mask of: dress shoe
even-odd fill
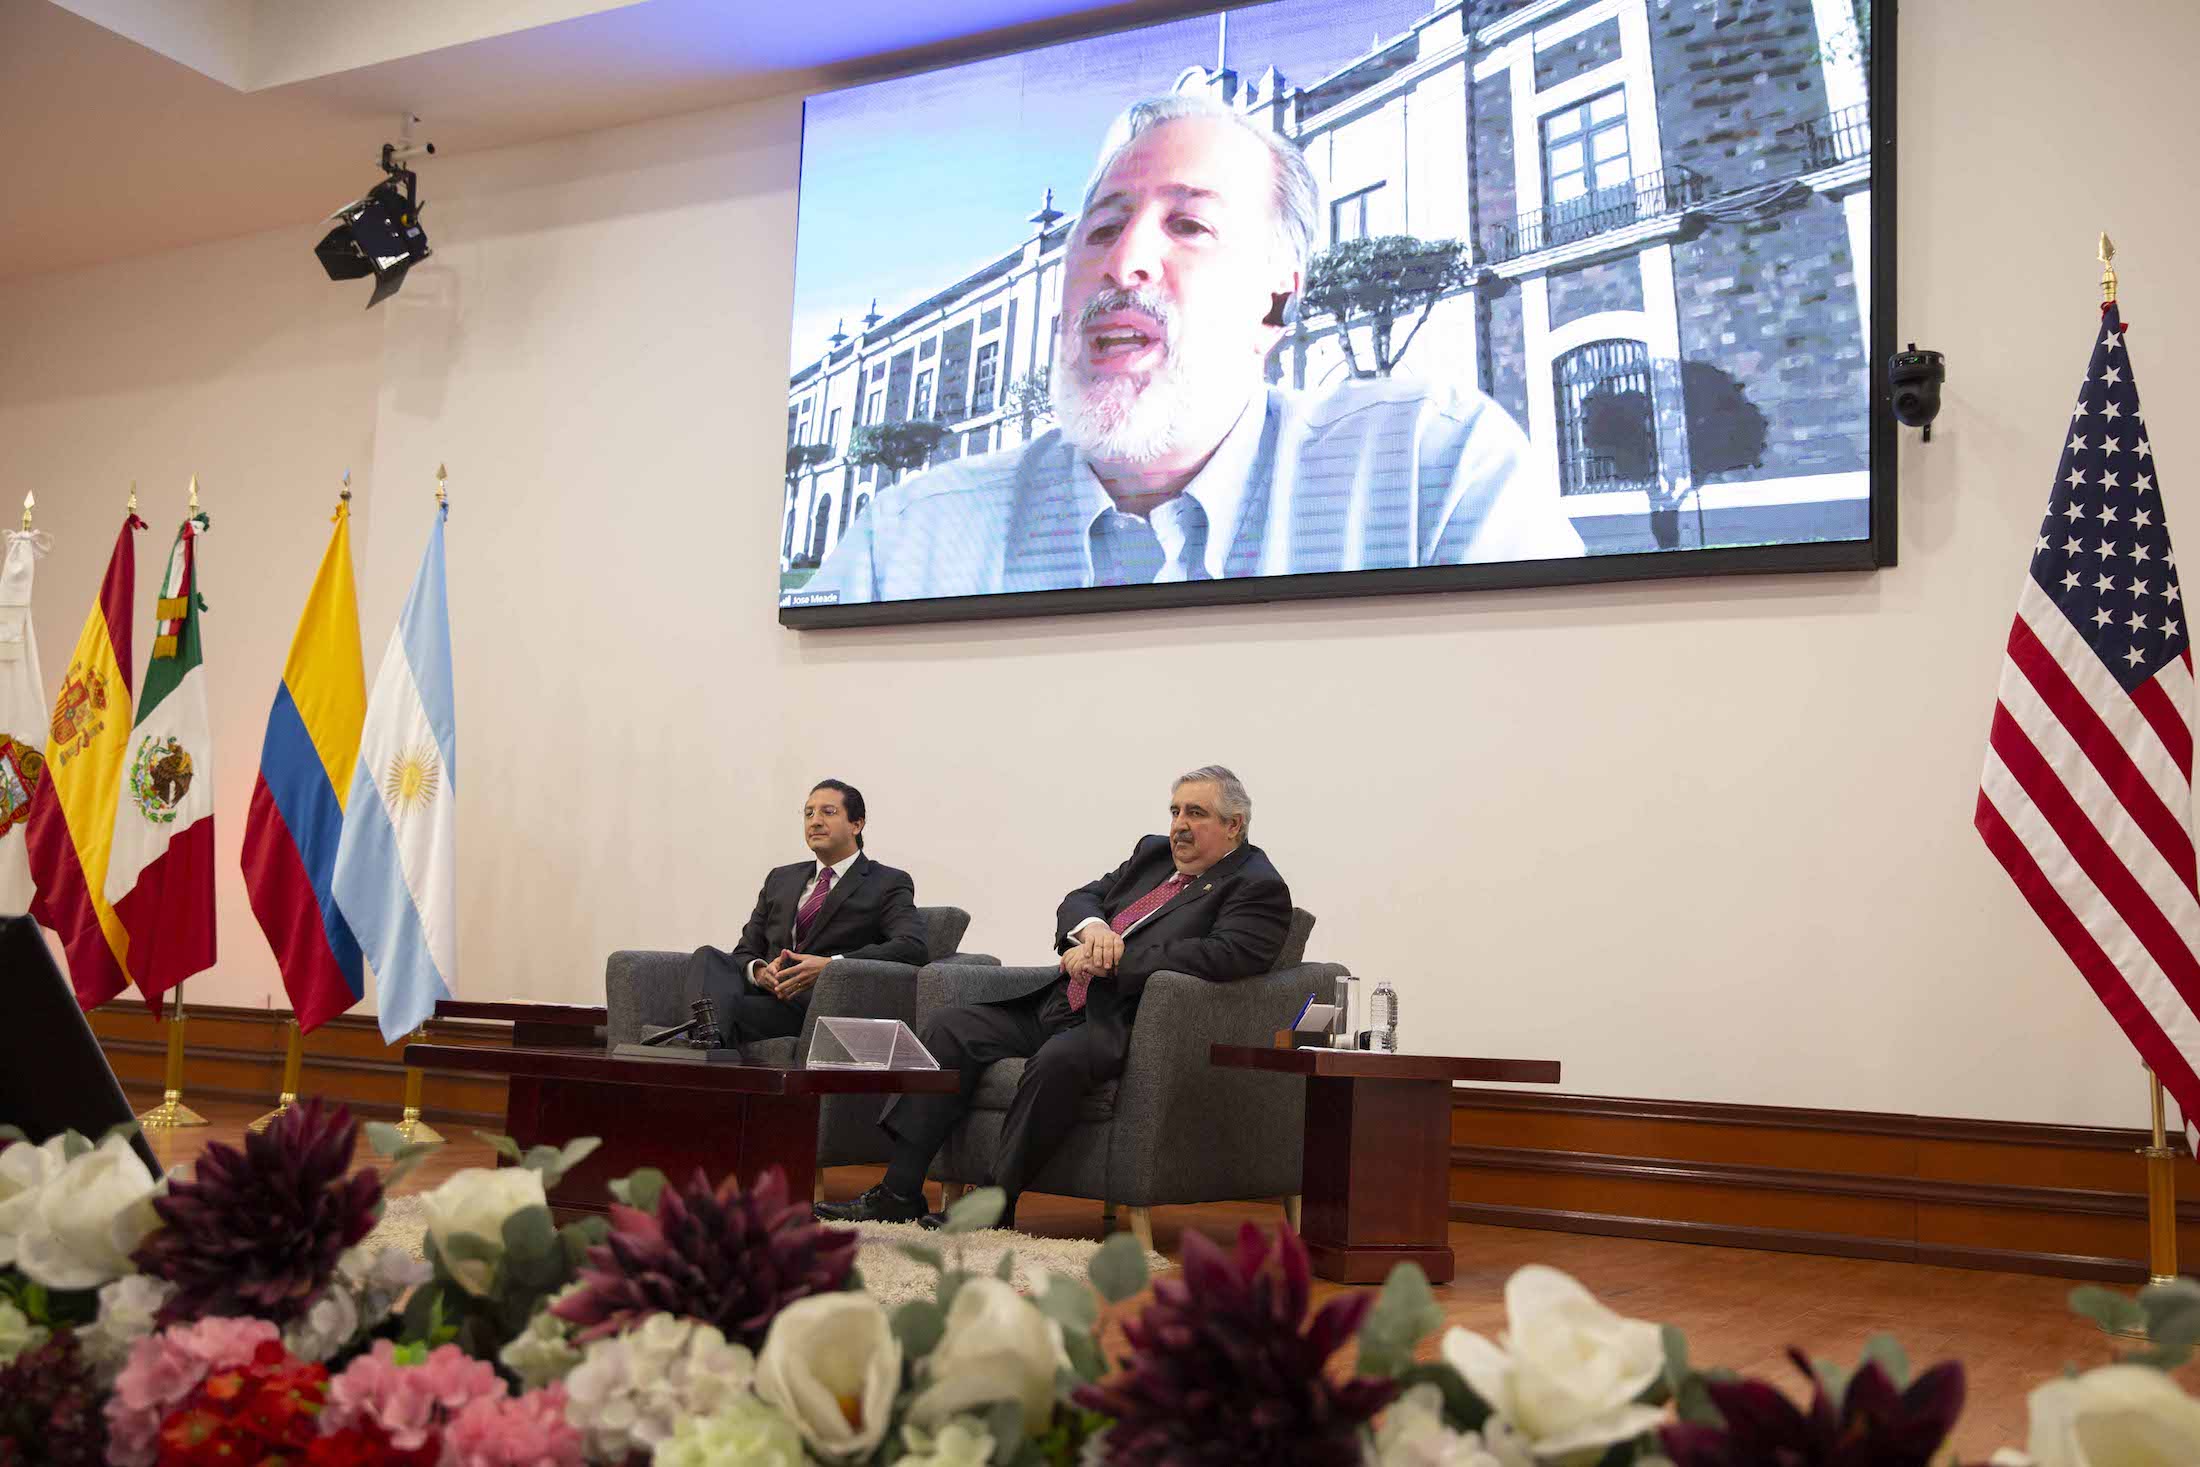
[[[898,1223],[916,1221],[926,1216],[928,1209],[924,1196],[905,1197],[878,1184],[848,1202],[835,1203],[823,1202],[814,1205],[813,1214],[820,1221],[836,1223],[877,1222]]]
[[[947,1221],[947,1214],[943,1211],[928,1212],[918,1220],[920,1227],[930,1231],[937,1231],[943,1228]]]

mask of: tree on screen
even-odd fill
[[[1328,315],[1341,326],[1337,338],[1354,378],[1389,377],[1441,299],[1467,286],[1472,278],[1469,245],[1456,239],[1424,240],[1401,234],[1346,240],[1318,253],[1310,263],[1302,293],[1302,315]],[[1354,339],[1354,328],[1367,327],[1372,359],[1364,364]],[[1412,320],[1402,340],[1395,339],[1399,322]]]
[[[1003,409],[1015,416],[1020,428],[1022,441],[1028,441],[1039,424],[1050,420],[1054,417],[1049,368],[1043,366],[1018,377],[1006,388],[1002,400]]]
[[[853,431],[847,457],[849,462],[858,467],[876,465],[895,475],[924,467],[949,429],[941,423],[925,419],[862,425]]]
[[[824,462],[831,457],[832,451],[828,444],[792,444],[786,450],[786,479],[791,487],[804,470]]]

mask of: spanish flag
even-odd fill
[[[250,903],[272,948],[301,1031],[309,1031],[357,1003],[364,992],[360,944],[334,902],[331,890],[336,854],[365,715],[363,660],[350,546],[348,502],[338,506],[332,535],[297,626],[267,725],[259,771],[245,825],[242,862]]]
[[[47,774],[34,796],[26,830],[32,875],[37,888],[30,915],[61,937],[78,1002],[86,1011],[120,994],[133,981],[126,965],[128,938],[104,894],[117,800],[127,761],[133,709],[131,619],[135,589],[134,532],[146,526],[134,512],[126,516],[103,580],[98,601],[87,618],[55,700],[45,753]]]

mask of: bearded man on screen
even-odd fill
[[[1265,361],[1287,332],[1312,245],[1318,190],[1292,142],[1207,97],[1175,96],[1136,104],[1112,127],[1065,257],[1061,324],[1053,376],[1058,426],[1023,447],[939,464],[881,493],[799,595],[807,605],[1575,556],[1583,546],[1517,425],[1479,390],[1398,379],[1360,380],[1305,393],[1265,382]]]

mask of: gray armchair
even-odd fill
[[[1224,984],[1166,970],[1150,977],[1138,1009],[1125,1070],[1117,1080],[1087,1095],[1073,1131],[1030,1184],[1032,1191],[1100,1200],[1111,1218],[1117,1206],[1128,1208],[1131,1228],[1150,1249],[1152,1206],[1261,1198],[1284,1198],[1294,1223],[1300,1189],[1305,1083],[1296,1077],[1214,1067],[1207,1056],[1212,1043],[1268,1045],[1277,1029],[1289,1027],[1312,995],[1327,1001],[1344,966],[1302,960],[1314,916],[1296,908],[1283,949],[1270,973]],[[934,1160],[932,1176],[954,1183],[982,1183],[990,1177],[1003,1119],[1027,1061],[1012,1058],[987,1067],[968,1113]],[[915,992],[918,1015],[1028,987],[1028,970],[936,963],[922,969]]]
[[[805,1053],[820,1017],[891,1018],[913,1023],[918,968],[906,964],[844,958],[830,963],[818,978],[800,1035],[744,1045],[743,1060],[761,1064],[792,1064]],[[606,961],[606,1036],[610,1045],[639,1042],[644,1033],[686,1021],[701,989],[690,990],[688,952],[630,950],[613,952]],[[887,1097],[851,1095],[826,1097],[821,1104],[818,1166],[875,1164],[887,1161],[891,1144],[877,1122]],[[943,906],[917,908],[924,920],[927,961],[972,965],[981,971],[998,961],[990,956],[955,952],[971,918],[963,909]]]

